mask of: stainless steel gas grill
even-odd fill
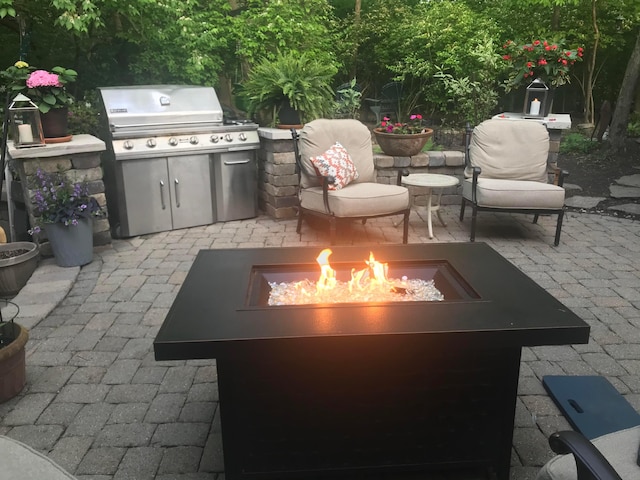
[[[112,236],[125,237],[253,217],[257,215],[257,180],[256,151],[259,147],[257,125],[249,122],[225,121],[222,107],[213,88],[197,86],[158,85],[154,86],[101,87],[103,141],[108,145],[104,160],[104,175]]]

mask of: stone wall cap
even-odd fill
[[[50,144],[41,147],[21,148],[14,148],[12,140],[7,143],[9,156],[14,159],[46,158],[83,153],[100,152],[106,150],[106,146],[103,141],[89,134],[73,135],[71,141],[62,143]]]
[[[291,133],[289,129],[283,129],[264,127],[260,127],[258,130],[258,135],[262,138],[269,140],[292,140]]]
[[[571,129],[571,119],[570,114],[565,114],[551,113],[546,117],[535,119],[527,118],[526,120],[539,122],[545,125],[550,130],[555,129],[562,130]],[[494,116],[493,119],[510,120],[524,120],[524,114],[515,112],[504,112]]]

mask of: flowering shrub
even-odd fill
[[[409,117],[409,121],[404,123],[396,122],[391,122],[389,117],[384,117],[377,130],[384,133],[399,134],[415,134],[422,133],[425,128],[422,115],[418,114],[413,114]]]
[[[66,91],[66,85],[76,80],[77,71],[58,66],[53,68],[51,72],[44,70],[39,70],[29,66],[26,62],[19,61],[0,73],[7,84],[6,88],[13,94],[23,93],[31,99],[38,107],[41,113],[46,113],[53,108],[60,108],[71,105],[74,97]]]
[[[513,69],[509,76],[507,84],[509,88],[513,88],[523,83],[529,83],[537,78],[554,86],[559,86],[570,82],[569,69],[577,62],[582,61],[583,53],[583,48],[570,49],[563,45],[564,41],[552,42],[545,40],[535,40],[530,43],[519,44],[510,40],[503,45],[505,52],[503,59],[511,64]]]
[[[77,225],[79,219],[102,215],[102,210],[96,199],[89,195],[87,185],[83,183],[70,183],[62,173],[49,173],[39,169],[35,173],[34,185],[32,185],[33,196],[34,214],[38,223],[29,233],[34,234],[41,232],[40,223],[61,223],[68,227]]]

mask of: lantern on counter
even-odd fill
[[[543,118],[548,114],[550,109],[548,104],[550,101],[549,88],[541,79],[535,79],[530,85],[526,87],[526,92],[524,106],[523,108],[524,118]]]
[[[22,94],[18,94],[13,100],[8,108],[9,114],[10,129],[15,148],[44,146],[45,144],[43,131],[38,107],[27,97]]]

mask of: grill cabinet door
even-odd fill
[[[122,180],[126,207],[121,213],[122,235],[127,236],[133,236],[162,231],[171,230],[172,226],[171,205],[169,189],[169,181],[166,158],[154,158],[150,159],[140,159],[123,161],[119,162],[122,170]]]
[[[215,219],[213,213],[211,175],[209,157],[208,153],[198,155],[169,157],[168,166],[171,196],[172,202],[173,228],[177,229],[213,223]]]

